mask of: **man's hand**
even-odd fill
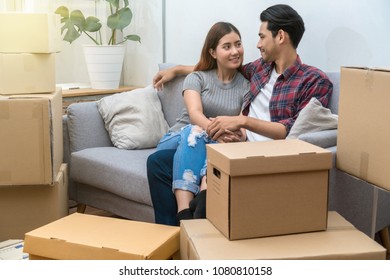
[[[233,132],[228,130],[220,136],[215,140],[219,143],[225,143],[238,142],[242,142],[246,140],[246,134],[242,132],[244,131],[238,130]]]
[[[164,88],[163,87],[164,83],[168,82],[175,78],[176,77],[182,75],[187,75],[193,71],[194,67],[194,66],[177,65],[170,68],[164,70],[160,70],[153,78],[153,87],[160,91]]]
[[[217,141],[219,137],[226,133],[237,131],[241,128],[240,121],[240,116],[220,116],[218,117],[209,119],[211,120],[211,121],[207,128],[207,133],[212,139]]]
[[[168,68],[170,69],[160,70],[153,78],[153,87],[160,91],[163,89],[163,84],[171,80],[176,77],[176,74],[173,68]]]

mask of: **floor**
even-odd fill
[[[88,206],[87,205],[84,213],[94,215],[111,217],[120,218],[120,217],[106,211],[98,209]],[[69,214],[70,213],[74,213],[77,211],[77,207],[75,203],[74,202],[70,202]],[[390,252],[388,252],[386,260],[390,260]],[[378,239],[377,237],[376,239]]]
[[[103,216],[120,218],[120,217],[109,212],[95,208],[88,206],[87,205],[84,213],[94,215]],[[77,204],[72,201],[70,201],[69,204],[69,213],[71,214],[77,212]]]

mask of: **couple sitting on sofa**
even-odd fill
[[[316,98],[323,106],[327,107],[333,87],[327,76],[320,70],[302,63],[296,50],[305,30],[303,20],[295,10],[286,5],[274,5],[262,12],[260,16],[261,22],[257,47],[261,53],[260,59],[242,66],[244,52],[239,31],[230,23],[219,22],[211,28],[206,38],[198,64],[194,67],[188,66],[178,66],[158,72],[153,81],[155,88],[161,88],[163,84],[176,76],[189,74],[184,81],[183,90],[184,103],[186,108],[177,122],[161,140],[155,153],[149,156],[147,163],[148,179],[155,215],[156,223],[175,225],[179,224],[181,219],[205,218],[206,196],[206,144],[243,141],[260,141],[286,138],[299,113],[309,102],[312,98]]]

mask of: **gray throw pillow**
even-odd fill
[[[156,145],[169,128],[163,114],[160,101],[156,92],[152,85],[131,91],[116,94],[100,99],[97,103],[98,109],[103,119],[113,145],[118,148],[125,149],[143,149],[156,147]]]
[[[290,131],[289,135],[286,137],[289,139],[293,139],[304,133],[313,132],[332,129],[336,129],[338,124],[338,115],[332,113],[329,109],[322,106],[321,102],[317,99],[313,97],[305,107],[301,111]]]

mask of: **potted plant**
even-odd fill
[[[124,28],[130,25],[133,17],[133,14],[129,6],[129,0],[105,0],[109,6],[110,13],[107,17],[107,26],[111,31],[108,41],[104,42],[104,34],[102,34],[102,23],[97,17],[91,16],[85,17],[83,13],[79,10],[69,11],[68,7],[62,6],[58,7],[55,12],[61,16],[63,40],[71,43],[84,34],[94,43],[91,45],[83,45],[83,47],[92,88],[101,89],[113,89],[118,88],[121,74],[125,50],[124,42],[129,41],[136,41],[141,42],[140,36],[136,35],[125,35],[118,41],[118,33],[123,33]],[[107,53],[112,53],[112,56],[108,56]],[[107,76],[102,75],[107,71]]]

